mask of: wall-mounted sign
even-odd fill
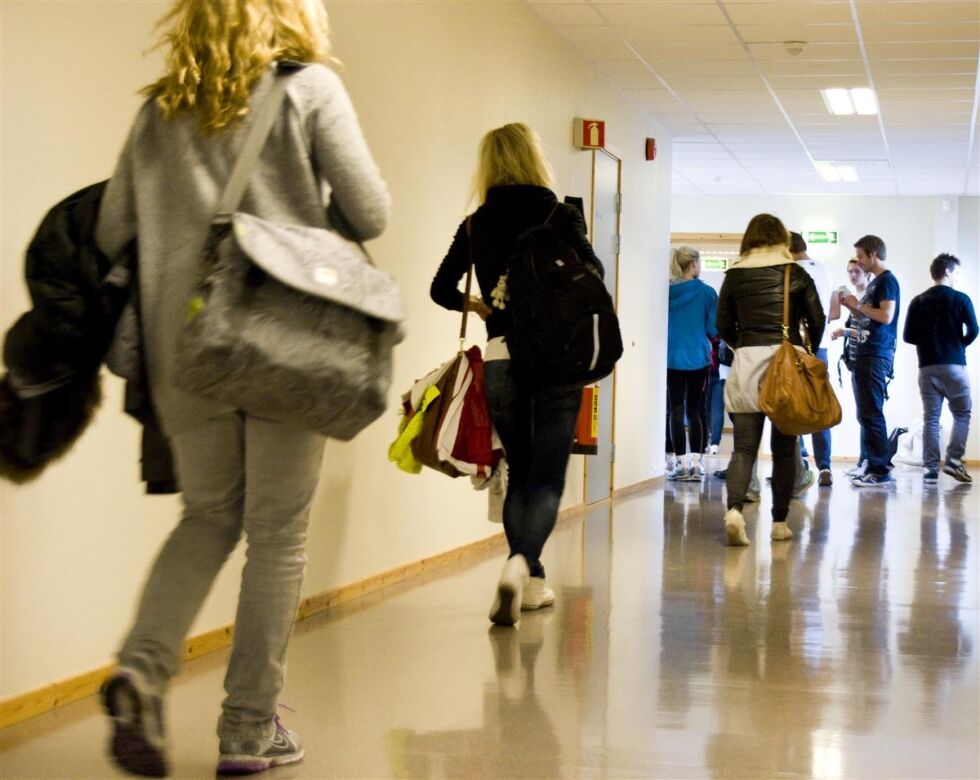
[[[605,122],[602,120],[579,118],[575,118],[573,124],[573,144],[576,148],[583,149],[600,149],[604,148],[604,128]]]
[[[701,260],[702,271],[719,271],[723,272],[728,270],[730,260],[726,257],[713,255],[701,254]]]
[[[832,244],[836,245],[838,242],[838,231],[809,231],[806,235],[806,240],[808,244]]]

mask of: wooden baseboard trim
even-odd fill
[[[620,498],[646,491],[655,487],[660,484],[665,482],[665,476],[661,476],[648,479],[613,491],[613,498]]]
[[[414,580],[422,581],[425,576],[454,565],[474,561],[506,545],[503,531],[489,537],[332,589],[303,598],[298,609],[297,622],[339,605]],[[0,729],[10,726],[96,694],[103,682],[115,669],[114,663],[103,666],[7,699],[0,702]],[[184,644],[183,660],[188,661],[222,649],[231,644],[234,626],[230,624],[187,639]],[[558,524],[586,513],[585,504],[564,508],[559,513]]]

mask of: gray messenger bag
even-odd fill
[[[362,247],[331,230],[274,222],[237,211],[251,174],[284,100],[286,76],[277,75],[267,98],[262,103],[219,202],[204,251],[200,280],[187,309],[187,318],[178,337],[176,383],[183,389],[263,418],[295,424],[336,439],[349,440],[383,413],[391,380],[393,348],[402,340],[403,301],[392,276],[373,265]]]

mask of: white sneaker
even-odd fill
[[[554,604],[556,598],[555,593],[548,585],[544,577],[530,577],[523,591],[521,602],[521,610],[534,610]]]
[[[855,477],[862,476],[866,473],[869,461],[865,460],[860,462],[855,467],[846,471],[845,474],[850,477]]]
[[[665,471],[668,473],[672,471],[677,467],[678,461],[674,453],[667,453],[665,461]]]
[[[725,514],[724,519],[726,533],[728,544],[732,546],[749,546],[749,540],[746,532],[744,519],[742,514],[739,510],[732,508]]]
[[[788,541],[793,537],[793,533],[786,522],[772,522],[771,539],[774,541]]]
[[[689,469],[685,466],[677,464],[671,471],[669,471],[666,476],[667,480],[672,481],[686,481],[689,476]]]
[[[508,559],[503,568],[498,584],[496,596],[489,613],[489,620],[498,625],[514,625],[519,621],[524,589],[529,579],[529,568],[526,560],[523,555],[518,554]]]
[[[745,494],[744,501],[746,503],[759,503],[761,499],[761,495],[759,491],[748,489]]]
[[[719,447],[718,445],[711,444],[713,445],[710,445],[708,454],[712,456],[718,455]]]
[[[696,482],[701,482],[703,477],[703,470],[701,464],[692,464],[688,470],[688,475],[682,479],[685,481]]]

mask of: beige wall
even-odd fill
[[[336,53],[371,146],[392,189],[395,206],[390,230],[372,247],[376,259],[399,278],[410,309],[409,338],[398,350],[394,394],[453,353],[457,319],[428,302],[428,284],[465,209],[477,142],[484,130],[508,121],[526,120],[541,132],[556,171],[559,194],[589,194],[590,156],[570,148],[571,120],[576,114],[606,118],[608,143],[624,160],[623,253],[620,272],[621,308],[627,350],[619,374],[617,486],[633,484],[662,471],[664,333],[666,292],[661,270],[668,243],[670,145],[664,129],[645,116],[584,63],[521,2],[358,2],[327,2],[335,32]],[[138,482],[138,426],[119,412],[121,387],[107,376],[108,396],[95,424],[70,455],[30,486],[0,485],[2,519],[2,648],[0,697],[4,698],[106,663],[131,618],[135,596],[153,555],[176,519],[179,503],[174,497],[145,497]],[[6,329],[28,304],[22,280],[22,253],[44,210],[74,189],[108,175],[139,101],[134,92],[158,71],[159,54],[145,56],[152,24],[167,4],[146,0],[142,2],[3,2],[3,60],[2,281],[0,327]],[[485,521],[485,498],[460,481],[431,473],[411,477],[396,470],[384,457],[398,418],[393,410],[351,444],[330,443],[314,509],[305,594],[311,594],[487,536],[499,530]],[[231,621],[242,559],[240,550],[224,571],[193,630],[197,633]],[[581,502],[582,459],[573,457],[565,506]],[[656,135],[661,156],[654,164],[642,161],[643,138]]]

